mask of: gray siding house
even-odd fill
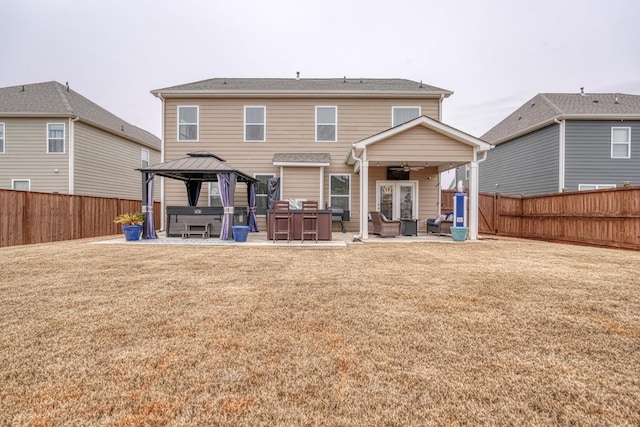
[[[135,199],[141,199],[141,174],[136,168],[160,162],[160,139],[152,134],[128,123],[64,85],[53,81],[48,82],[0,88],[0,189],[8,189],[81,195]]]
[[[479,164],[479,191],[529,195],[617,187],[629,183],[636,185],[640,184],[640,95],[604,93],[585,94],[542,93],[537,95],[487,132],[481,138],[495,146]],[[467,165],[456,170],[456,181],[462,180],[467,187]]]

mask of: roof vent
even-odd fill
[[[343,79],[343,83],[346,83],[346,76],[344,76]]]
[[[421,79],[419,88],[423,88],[423,83]]]
[[[300,73],[298,70],[296,73],[296,80],[300,80]]]
[[[599,102],[596,98],[595,100],[594,98],[593,103],[599,103]]]
[[[21,92],[25,92],[25,87],[23,84],[22,87]]]
[[[363,80],[361,76],[360,83],[363,83]]]
[[[66,82],[66,91],[69,92],[70,87],[69,89],[69,84],[70,83]]]
[[[223,83],[225,86],[227,84],[227,80],[225,76]]]
[[[531,104],[531,108],[532,108],[536,105],[535,102]]]
[[[121,131],[124,132],[124,125],[121,125]]]
[[[580,88],[581,92],[580,95],[582,96],[586,96],[586,95],[584,91],[584,87],[582,87]]]
[[[617,104],[619,104],[619,99],[617,95],[615,98],[615,99],[614,103]]]

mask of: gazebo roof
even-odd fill
[[[214,182],[218,181],[217,173],[235,173],[237,176],[237,181],[247,183],[256,181],[257,180],[229,164],[223,159],[211,153],[205,151],[191,152],[185,157],[137,169],[142,172],[152,172],[159,176],[185,181],[193,181]]]

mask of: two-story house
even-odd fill
[[[476,165],[479,155],[490,148],[489,144],[441,122],[442,102],[453,92],[418,82],[400,79],[267,79],[217,78],[155,90],[151,93],[163,101],[163,124],[162,128],[163,162],[185,157],[187,153],[207,151],[214,154],[258,181],[256,198],[258,225],[264,230],[268,182],[279,179],[279,199],[319,201],[320,206],[340,207],[349,212],[348,230],[360,232],[365,239],[368,234],[368,211],[380,211],[390,218],[426,219],[439,213],[440,192],[439,173],[466,163]],[[163,179],[163,206],[187,205],[184,185],[177,180]],[[477,194],[470,194],[470,236],[475,239],[477,232]],[[208,185],[208,197],[200,197],[199,205],[214,205],[219,197],[218,185]],[[246,192],[236,192],[235,206],[247,205]]]
[[[52,81],[48,82],[0,88],[0,188],[65,194],[140,199],[140,174],[135,168],[160,162],[160,139],[152,134],[128,123],[74,91],[69,86]]]
[[[640,184],[640,96],[635,95],[608,93],[579,93],[540,93],[527,102],[481,137],[495,146],[488,154],[486,160],[479,165],[479,191],[531,195],[570,191],[617,187],[626,184]],[[456,179],[466,180],[469,166],[458,167]]]

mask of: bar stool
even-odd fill
[[[275,243],[279,235],[286,235],[287,241],[289,243],[291,239],[292,224],[292,220],[288,201],[273,201],[273,216],[274,220],[273,241]]]
[[[312,235],[317,244],[318,240],[318,201],[303,201],[302,204],[302,234],[301,232],[302,244],[304,241],[305,235]]]

